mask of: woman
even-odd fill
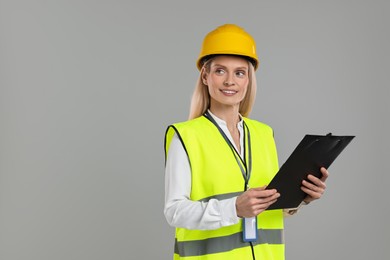
[[[272,129],[267,125],[248,118],[255,99],[256,89],[255,71],[259,63],[253,38],[239,26],[227,24],[217,28],[206,35],[197,64],[200,74],[192,99],[189,120],[169,126],[165,135],[166,168],[165,187],[166,191],[164,212],[168,223],[176,228],[174,259],[284,259],[283,217],[295,213],[298,209],[266,210],[269,206],[277,200],[280,195],[276,190],[267,190],[266,186],[278,170],[277,154]],[[325,181],[329,172],[321,167],[322,179],[309,175],[310,182],[303,181],[302,190],[307,193],[303,205],[320,198],[326,188]]]

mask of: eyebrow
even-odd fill
[[[217,64],[213,64],[212,67],[219,67],[228,68],[226,66],[219,64],[215,63]],[[248,67],[242,66],[244,67],[239,67],[235,68],[235,70],[239,69],[244,70],[248,70]]]

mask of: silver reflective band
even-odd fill
[[[250,244],[242,241],[242,233],[240,232],[228,236],[211,238],[203,240],[186,241],[180,242],[176,240],[175,243],[175,253],[183,257],[204,255],[223,252],[229,251],[234,249],[239,248],[250,246]],[[263,244],[283,244],[283,229],[258,229],[258,240],[252,244],[254,245]]]
[[[216,195],[205,198],[204,198],[198,201],[204,202],[208,202],[211,199],[221,200],[228,199],[241,195],[244,192],[236,192],[232,193],[229,193]]]

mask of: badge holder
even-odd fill
[[[250,218],[244,218],[242,224],[243,222],[243,241],[246,242],[252,242],[257,241],[258,236],[257,227],[257,217],[252,217]]]

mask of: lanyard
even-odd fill
[[[252,168],[252,160],[251,147],[250,134],[249,129],[245,123],[245,121],[243,121],[244,129],[244,147],[241,149],[244,149],[244,158],[241,158],[241,157],[238,152],[234,147],[234,146],[224,132],[219,126],[212,116],[210,114],[207,110],[204,115],[204,116],[212,122],[217,128],[226,142],[229,146],[240,169],[243,177],[245,181],[245,185],[244,190],[247,190],[250,177]],[[246,141],[246,136],[247,136],[248,150],[248,164],[246,161],[246,149],[245,145]],[[245,133],[247,132],[247,135]]]

